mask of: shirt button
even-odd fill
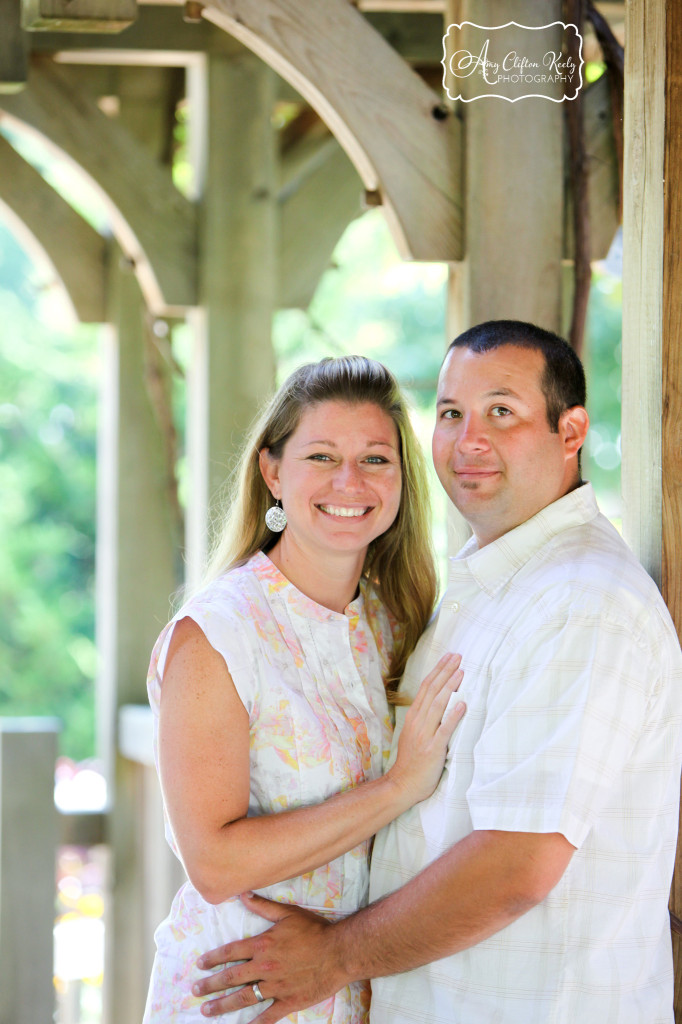
[[[458,602],[455,601],[450,603],[449,607],[451,611],[456,613],[460,610],[460,606]]]

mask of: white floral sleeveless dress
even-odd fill
[[[250,788],[249,815],[269,814],[317,803],[382,773],[388,757],[392,727],[383,681],[393,641],[388,616],[375,595],[362,586],[360,595],[340,614],[324,608],[298,591],[260,551],[243,566],[231,570],[190,600],[161,633],[153,652],[148,679],[148,693],[157,724],[164,665],[174,623],[188,615],[198,623],[213,648],[222,654],[250,720]],[[195,965],[201,952],[266,929],[269,923],[245,910],[238,898],[216,905],[206,903],[188,880],[178,892],[169,915],[156,931],[157,949],[143,1024],[197,1024],[206,1020],[190,987],[202,974]],[[353,912],[368,901],[369,840],[328,864],[306,874],[257,891],[268,898],[309,908],[333,919]],[[359,1024],[368,1020],[369,984],[356,982],[325,1002],[286,1018],[301,1024]],[[259,1004],[223,1018],[230,1024],[247,1024],[265,1007]],[[173,851],[178,853],[168,820],[165,833]]]

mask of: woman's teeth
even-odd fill
[[[358,517],[363,515],[368,511],[368,507],[356,507],[352,508],[346,507],[340,507],[325,505],[320,505],[319,508],[324,512],[331,515],[346,517]]]

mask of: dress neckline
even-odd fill
[[[273,590],[282,592],[288,602],[296,606],[297,610],[308,614],[321,621],[328,620],[346,620],[354,618],[360,615],[364,602],[364,580],[360,580],[358,595],[347,605],[343,612],[338,612],[328,608],[308,596],[292,583],[263,551],[257,551],[246,564]]]

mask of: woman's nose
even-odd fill
[[[338,466],[334,475],[334,482],[337,489],[347,492],[353,492],[359,490],[362,486],[362,479],[359,467],[352,461],[344,462]]]

